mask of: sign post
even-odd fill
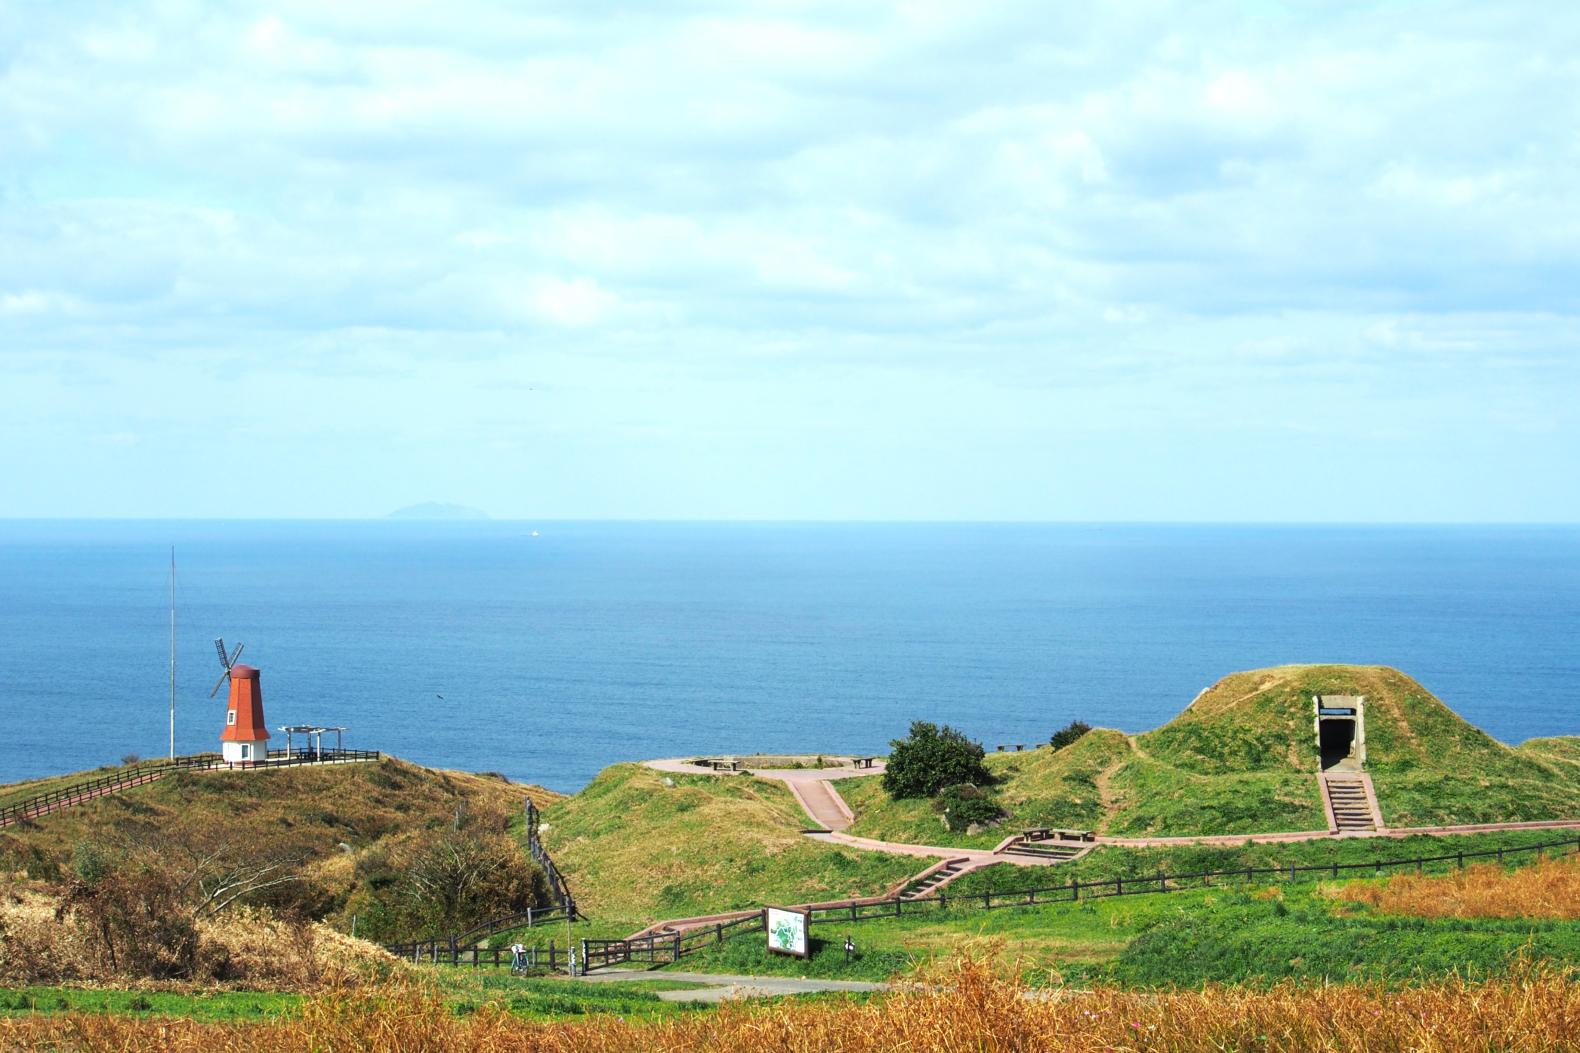
[[[810,942],[809,937],[810,911],[769,906],[765,910],[765,926],[768,952],[798,957],[805,959],[810,957]]]

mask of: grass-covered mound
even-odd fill
[[[998,797],[1008,816],[1000,828],[971,836],[948,833],[928,801],[891,801],[872,780],[844,780],[838,785],[858,817],[851,833],[900,841],[985,847],[1026,826],[1076,827],[1116,836],[1234,834],[1326,829],[1326,821],[1315,775],[1318,765],[1311,701],[1316,694],[1366,695],[1367,762],[1386,824],[1395,827],[1580,818],[1580,737],[1536,739],[1516,748],[1498,742],[1460,718],[1416,681],[1392,668],[1326,665],[1282,667],[1232,674],[1206,690],[1171,723],[1137,736],[1097,728],[1061,750],[1043,747],[1023,753],[987,755],[988,766],[1000,780]]]
[[[580,907],[589,914],[649,921],[673,916],[761,906],[768,902],[792,902],[876,894],[921,867],[916,860],[855,850],[807,839],[802,833],[809,821],[783,783],[746,776],[669,775],[637,764],[619,764],[604,770],[588,787],[546,809],[543,830],[545,844],[573,887]]]
[[[430,928],[450,932],[432,910],[489,909],[461,889],[446,903],[407,896],[405,884],[416,867],[446,862],[428,858],[449,840],[466,845],[492,845],[493,854],[516,862],[514,899],[546,894],[518,839],[524,796],[546,806],[559,795],[492,776],[431,770],[391,758],[375,762],[244,771],[180,772],[0,830],[0,871],[20,871],[36,882],[61,885],[125,863],[145,870],[148,859],[164,859],[171,871],[201,872],[226,867],[248,874],[270,866],[290,880],[267,885],[241,901],[323,920],[347,930],[357,914],[359,935],[381,940],[427,935]]]
[[[1216,683],[1168,725],[1138,737],[1138,746],[1156,760],[1193,775],[1278,774],[1309,778],[1317,763],[1312,724],[1312,697],[1318,694],[1364,695],[1367,763],[1386,823],[1391,827],[1580,818],[1580,738],[1539,739],[1518,748],[1504,745],[1464,720],[1412,678],[1388,667],[1327,665],[1282,667],[1234,674]]]

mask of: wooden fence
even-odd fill
[[[855,922],[955,909],[997,909],[1118,896],[1148,895],[1269,880],[1295,881],[1325,877],[1376,875],[1412,868],[1421,873],[1429,865],[1451,863],[1462,869],[1471,860],[1505,860],[1531,853],[1580,853],[1580,838],[1523,846],[1398,859],[1376,859],[1364,862],[1277,866],[1116,878],[1015,891],[951,894],[946,891],[913,899],[902,899],[897,895],[876,899],[806,905],[811,920]],[[766,912],[757,912],[731,922],[700,926],[680,933],[662,933],[630,940],[583,940],[583,960],[586,969],[632,963],[666,964],[735,936],[764,929]]]
[[[570,963],[569,948],[550,940],[546,947],[536,946],[526,947],[518,962],[509,947],[452,946],[442,941],[421,941],[410,944],[389,945],[387,949],[414,963],[477,968],[503,968],[518,967],[524,970],[565,971]]]
[[[470,957],[475,953],[490,954],[497,949],[476,947],[479,942],[497,933],[565,921],[564,909],[556,906],[535,908],[485,921],[463,932],[445,936],[388,944],[384,948],[396,956],[420,962],[457,965],[478,964]]]
[[[267,764],[224,761],[219,754],[200,754],[141,764],[97,778],[74,783],[26,799],[0,809],[0,827],[45,815],[62,808],[150,782],[176,771],[205,771],[223,769],[275,767],[359,760],[377,760],[381,755],[376,751],[336,749],[303,753],[298,751],[287,757],[285,751],[269,751]]]
[[[574,919],[578,914],[573,896],[568,884],[548,853],[542,846],[539,836],[539,811],[528,796],[524,801],[524,811],[526,822],[528,849],[531,856],[544,872],[555,900],[562,912]]]
[[[634,939],[604,940],[586,939],[582,941],[582,962],[585,969],[631,963],[652,964],[666,964],[678,961],[686,955],[745,933],[764,930],[765,913],[760,911],[728,922],[718,922],[681,931],[657,933]]]

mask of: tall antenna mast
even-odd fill
[[[175,710],[176,688],[176,579],[175,550],[172,544],[170,564],[170,613],[169,696],[169,753],[171,761],[175,759]]]

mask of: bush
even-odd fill
[[[932,797],[946,787],[972,783],[975,787],[992,785],[995,780],[984,764],[984,748],[956,729],[923,721],[914,721],[907,738],[893,741],[882,783],[884,790],[892,797],[898,799]]]
[[[1005,814],[991,793],[973,784],[961,784],[944,788],[934,802],[934,809],[942,813],[947,828],[953,832],[964,832],[974,823],[987,824],[995,822]]]
[[[1076,720],[1052,734],[1050,744],[1054,750],[1058,750],[1075,742],[1091,730],[1091,726],[1082,721]]]

